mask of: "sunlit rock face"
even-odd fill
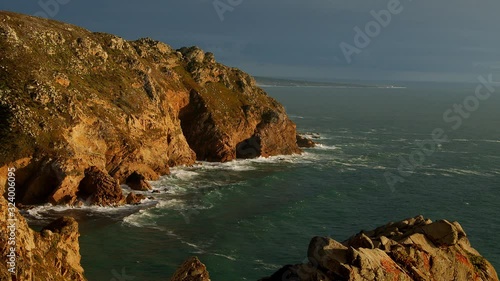
[[[96,33],[68,24],[6,12],[0,12],[0,116],[2,120],[0,146],[0,167],[16,166],[19,175],[17,179],[19,202],[30,204],[50,202],[54,204],[80,204],[85,198],[79,198],[79,188],[90,168],[106,173],[117,181],[106,180],[105,186],[116,190],[116,184],[126,183],[131,175],[138,175],[143,182],[136,188],[147,189],[145,182],[169,173],[169,167],[194,164],[196,160],[229,161],[234,159],[300,153],[297,145],[295,124],[288,118],[283,107],[257,86],[254,79],[242,71],[217,63],[213,55],[195,47],[176,50],[165,44],[151,39],[128,41],[110,34]],[[127,202],[116,193],[111,200],[92,197],[96,204],[115,205]],[[88,178],[83,185],[88,190],[102,190],[96,186],[90,187]]]

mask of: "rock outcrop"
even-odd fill
[[[96,167],[93,166],[85,170],[84,177],[80,182],[78,189],[77,196],[92,205],[109,206],[115,206],[123,204],[125,199],[118,181]]]
[[[113,35],[92,32],[69,24],[7,12],[0,12],[0,130],[0,167],[16,167],[19,175],[17,180],[19,203],[34,204],[49,202],[56,204],[76,203],[80,184],[89,168],[94,167],[114,178],[120,185],[135,173],[145,176],[139,183],[138,189],[148,188],[145,183],[169,172],[169,167],[193,164],[196,160],[225,161],[242,158],[298,153],[295,125],[290,121],[281,105],[256,86],[254,79],[238,69],[227,67],[215,61],[214,55],[195,47],[176,50],[165,44],[151,39],[128,41]],[[114,200],[95,200],[101,204],[116,204]]]
[[[298,134],[296,135],[297,145],[301,148],[311,148],[316,147],[316,143],[312,140],[306,137],[302,136]]]
[[[79,245],[78,241],[79,235],[77,222],[72,218],[62,218],[52,223],[39,232],[34,231],[30,229],[26,221],[12,205],[2,196],[0,196],[0,241],[0,280],[14,280],[33,281],[37,280],[56,281],[63,281],[70,280],[81,281],[86,280],[83,275],[84,271],[80,264],[81,257],[79,251]],[[14,275],[9,271],[11,265],[7,263],[11,258],[6,259],[11,253],[11,246],[15,251],[14,260],[15,264]],[[4,194],[4,187],[6,183],[0,179],[0,193]],[[8,237],[15,237],[15,244],[10,243]],[[0,173],[7,173],[5,169],[0,169]],[[11,235],[13,230],[15,235]]]
[[[220,64],[216,63],[211,53],[204,54],[199,48],[193,47],[179,49],[183,57],[189,79],[185,83],[193,86],[190,91],[189,103],[181,112],[180,116],[187,141],[196,153],[198,160],[219,161],[225,162],[238,158],[253,158],[259,156],[265,157],[278,154],[291,154],[300,152],[295,139],[296,130],[294,125],[287,116],[283,107],[275,100],[267,96],[263,90],[257,87],[254,78],[235,68],[229,68]]]
[[[192,257],[187,260],[179,267],[170,280],[171,281],[210,281],[209,274],[205,265],[196,257]]]
[[[133,192],[132,192],[128,194],[126,198],[126,203],[132,205],[141,203],[142,200],[146,199],[146,196],[141,194],[136,194]]]
[[[326,237],[314,237],[310,243],[308,253],[308,261],[302,264],[292,265],[287,265],[270,277],[260,280],[267,281],[299,280],[310,281],[332,281],[336,280],[363,281],[371,280],[386,281],[404,280],[427,281],[435,280],[478,281],[499,281],[497,273],[490,263],[471,247],[466,235],[459,223],[443,220],[435,222],[420,216],[395,223],[390,223],[374,230],[360,233],[341,243]]]

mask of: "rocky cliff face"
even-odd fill
[[[19,203],[34,204],[48,201],[57,204],[76,203],[79,193],[93,199],[94,194],[88,194],[89,190],[102,190],[81,183],[89,169],[108,174],[120,184],[134,173],[149,181],[169,172],[169,166],[193,164],[196,160],[225,161],[242,158],[283,154],[300,153],[296,140],[295,126],[288,118],[283,107],[255,85],[254,79],[240,70],[217,63],[212,53],[206,53],[195,47],[176,50],[163,43],[149,39],[130,41],[108,34],[94,33],[68,24],[0,11],[0,132],[0,167],[14,167],[18,170],[17,182]],[[113,200],[95,200],[96,204],[119,204],[125,200],[117,194]],[[116,184],[107,179],[106,184],[114,188]]]
[[[466,234],[458,222],[451,223],[445,220],[433,222],[420,216],[395,223],[390,223],[374,230],[360,233],[341,243],[326,237],[314,237],[310,243],[308,253],[308,261],[302,264],[292,265],[287,265],[270,277],[262,279],[261,281],[281,281],[285,280],[322,281],[336,280],[363,281],[371,280],[386,281],[406,280],[424,281],[445,280],[468,281],[499,281],[498,276],[491,264],[472,248]]]
[[[0,196],[0,252],[1,256],[0,271],[0,280],[36,280],[59,281],[71,280],[80,281],[85,280],[83,273],[84,271],[80,264],[81,256],[80,256],[78,240],[79,235],[77,222],[71,218],[62,218],[45,227],[41,232],[36,232],[29,228],[26,221],[19,213],[16,209],[8,205],[9,202],[2,196]],[[7,264],[14,258],[15,263],[14,276],[9,270],[12,265]],[[0,179],[0,193],[4,193],[5,182]],[[10,243],[9,237],[14,237],[15,244]],[[15,255],[11,255],[11,247],[15,248]],[[8,173],[2,167],[0,173]]]

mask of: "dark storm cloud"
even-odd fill
[[[331,79],[458,80],[473,80],[476,76],[485,72],[498,72],[500,68],[500,38],[498,34],[500,2],[493,0],[472,1],[468,0],[415,1],[401,0],[403,12],[393,16],[389,25],[380,32],[361,53],[353,56],[350,65],[338,45],[342,42],[354,45],[355,25],[363,29],[373,18],[369,11],[385,9],[391,0],[362,1],[358,0],[278,0],[274,1],[254,0],[218,0],[219,7],[230,7],[223,14],[223,21],[214,7],[214,0],[140,1],[72,1],[62,6],[54,18],[83,26],[91,30],[114,33],[129,39],[151,37],[168,43],[173,46],[198,45],[207,50],[215,53],[218,59],[227,64],[240,67],[256,75]],[[41,10],[36,1],[5,1],[0,4],[1,9],[33,14]],[[41,0],[45,3],[58,0]],[[239,4],[232,7],[230,3]]]

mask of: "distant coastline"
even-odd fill
[[[270,87],[312,87],[335,88],[374,88],[381,89],[379,88],[394,89],[403,89],[407,87],[395,85],[372,85],[356,83],[336,82],[320,82],[303,80],[299,80],[278,78],[257,76],[253,76],[256,80],[258,86],[263,88]]]

